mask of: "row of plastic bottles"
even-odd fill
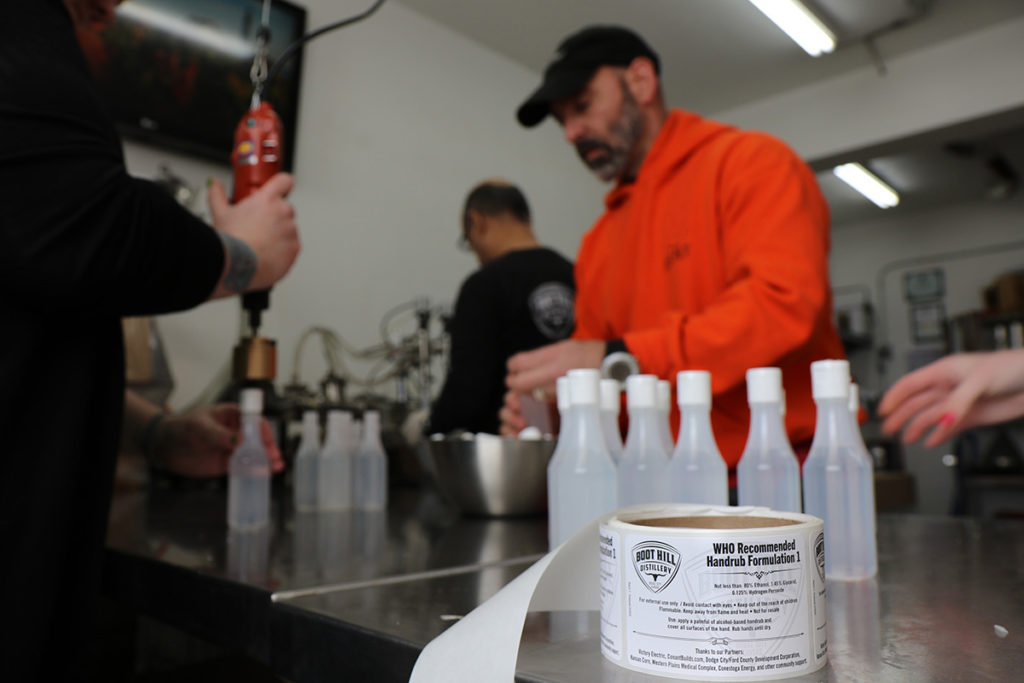
[[[650,375],[638,375],[627,378],[626,390],[630,424],[622,456],[618,464],[617,483],[619,506],[660,501],[720,505],[728,505],[728,474],[711,432],[710,416],[711,394],[709,373],[702,371],[680,372],[677,378],[677,400],[682,416],[678,438],[674,444],[666,432],[667,421],[657,406],[657,378]]]
[[[728,505],[728,472],[714,439],[710,421],[711,377],[707,371],[684,371],[677,374],[677,400],[681,416],[678,438],[673,442],[667,422],[668,383],[650,375],[634,375],[625,380],[630,429],[623,445],[618,430],[619,386],[615,380],[600,380],[597,370],[572,370],[556,384],[563,426],[548,471],[549,507],[549,536],[552,549],[566,540],[590,520],[617,507],[652,502]],[[844,539],[830,544],[825,556],[828,578],[857,579],[872,576],[876,571],[872,464],[856,424],[856,398],[851,402],[848,362],[829,359],[811,364],[813,394],[818,410],[815,437],[804,469],[803,484],[806,511],[825,520],[827,538]],[[746,373],[751,419],[747,443],[737,469],[739,504],[764,506],[783,511],[801,512],[801,478],[798,461],[788,441],[784,424],[785,401],[779,368],[753,368]]]
[[[380,435],[380,417],[377,411],[365,411],[363,418],[361,440],[358,434],[358,425],[349,411],[328,410],[325,436],[321,445],[318,415],[315,410],[304,411],[302,434],[295,461],[294,482],[294,500],[297,511],[359,509],[384,509],[387,504],[387,461]]]
[[[362,440],[357,437],[357,426],[350,413],[332,409],[328,414],[326,435],[321,446],[317,411],[306,411],[303,416],[303,432],[295,462],[295,506],[300,511],[345,509],[353,507],[364,509],[384,509],[387,504],[387,460],[380,437],[379,413],[368,410],[364,415]],[[269,523],[271,464],[262,440],[261,425],[263,398],[261,390],[248,387],[240,392],[241,426],[242,439],[229,460],[229,478],[227,523],[230,528],[240,530],[260,529]]]

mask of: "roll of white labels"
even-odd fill
[[[606,658],[625,669],[677,679],[768,680],[805,674],[823,667],[827,660],[823,522],[816,517],[764,508],[684,505],[641,505],[621,509],[596,520],[427,645],[417,661],[410,681],[512,681],[526,611],[601,610],[600,650]]]
[[[745,680],[789,677],[817,670],[826,663],[824,552],[823,522],[815,517],[756,508],[710,508],[696,513],[671,509],[653,510],[648,507],[621,511],[600,523],[601,583],[601,649],[604,656],[625,668],[677,678]]]

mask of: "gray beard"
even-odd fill
[[[636,101],[623,83],[623,102],[620,118],[611,125],[610,143],[599,143],[607,152],[607,156],[598,159],[593,162],[583,161],[602,181],[607,182],[622,178],[628,171],[632,177],[637,169],[627,169],[631,151],[638,145],[643,131],[643,119]]]
[[[607,156],[593,162],[585,162],[590,169],[604,182],[609,182],[617,179],[625,166],[627,155],[627,151],[619,147],[609,147]]]

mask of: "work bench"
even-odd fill
[[[230,534],[225,523],[226,493],[218,488],[186,491],[145,487],[118,491],[111,510],[102,592],[122,607],[263,663],[277,674],[296,683],[351,681],[406,681],[423,646],[526,569],[547,551],[547,529],[544,517],[505,519],[464,518],[430,490],[395,489],[388,511],[295,513],[286,491],[275,490],[271,526],[264,533]],[[879,577],[873,581],[828,584],[829,665],[820,671],[791,681],[1018,681],[1024,671],[1024,521],[885,514],[878,517]],[[651,683],[666,680],[617,668],[599,654],[597,613],[531,613],[524,629],[516,676],[519,681],[554,683],[634,682]],[[1008,632],[1000,638],[996,624]]]

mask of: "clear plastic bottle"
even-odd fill
[[[600,425],[599,408],[599,371],[590,369],[575,369],[568,372],[568,406],[563,419],[555,452],[548,466],[549,543],[552,550],[597,517],[616,508],[616,470],[608,451]]]
[[[354,498],[355,506],[361,509],[380,510],[386,508],[388,495],[387,460],[380,436],[380,417],[378,411],[367,411],[363,418],[363,435],[354,460]]]
[[[617,465],[621,459],[623,446],[619,425],[619,415],[621,403],[621,393],[620,384],[616,379],[601,378],[600,383],[600,413],[602,430],[604,434],[606,444],[613,462]]]
[[[296,511],[311,511],[316,509],[318,505],[318,474],[319,468],[320,434],[318,415],[315,410],[307,410],[303,412],[302,423],[302,434],[296,455],[294,467],[294,488],[293,495]]]
[[[240,530],[255,530],[267,525],[269,521],[270,493],[270,462],[262,441],[261,426],[263,395],[260,389],[245,388],[240,393],[242,441],[229,459],[229,478],[227,523],[230,528]]]
[[[721,505],[728,505],[728,480],[727,469],[715,442],[710,421],[711,391],[711,379],[709,371],[680,371],[677,376],[677,399],[681,413],[680,432],[668,467],[667,478],[669,487],[668,498],[670,502]]]
[[[843,360],[824,360],[811,363],[812,389],[817,408],[816,428],[810,452],[803,469],[804,508],[806,513],[824,520],[826,579],[857,580],[870,578],[877,573],[873,468],[855,420],[850,412],[848,398],[850,378],[848,361]]]
[[[630,375],[626,381],[627,403],[629,414],[629,429],[626,442],[617,472],[618,488],[618,505],[622,506],[665,501],[668,493],[665,477],[668,464],[668,454],[666,450],[662,430],[664,419],[657,402],[657,378],[652,375]]]
[[[567,376],[563,376],[556,379],[556,398],[560,424],[564,423],[568,413],[569,405],[569,385]]]
[[[321,510],[343,510],[353,507],[353,448],[351,435],[354,427],[351,413],[344,411],[333,409],[328,411],[326,433],[320,453],[318,480],[318,505]]]
[[[672,435],[670,424],[671,398],[671,383],[666,380],[658,380],[657,385],[657,405],[660,415],[660,419],[659,426],[662,437],[667,459],[673,453],[675,444]]]
[[[746,374],[748,400],[751,412],[750,428],[745,448],[737,468],[738,490],[738,501],[740,505],[766,506],[775,510],[801,513],[801,498],[799,465],[788,439],[783,420],[783,400],[781,369],[772,367],[749,369]]]

